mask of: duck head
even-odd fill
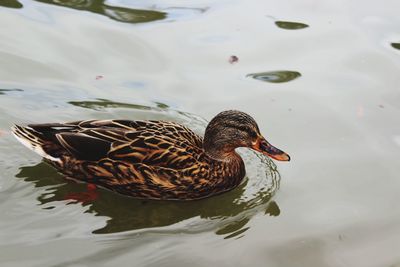
[[[249,115],[243,112],[234,110],[230,110],[228,111],[224,111],[215,116],[210,122],[207,127],[205,133],[203,146],[206,153],[213,158],[223,160],[228,158],[234,154],[234,150],[239,147],[247,147],[264,154],[276,160],[283,161],[290,161],[290,156],[284,152],[270,144],[261,134],[255,120]]]

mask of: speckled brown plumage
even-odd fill
[[[67,123],[39,124],[29,125],[25,127],[13,126],[13,132],[20,141],[43,156],[52,165],[65,175],[78,180],[95,184],[122,194],[138,198],[153,199],[190,200],[203,198],[221,193],[232,189],[239,185],[245,174],[244,162],[234,150],[238,146],[247,146],[260,151],[260,136],[257,124],[249,115],[236,111],[221,112],[217,117],[212,120],[206,130],[205,140],[186,127],[175,122],[153,121],[106,120],[97,120],[79,121]]]

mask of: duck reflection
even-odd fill
[[[48,0],[35,0],[35,1],[48,4],[70,8],[78,10],[88,11],[94,13],[109,17],[109,18],[120,22],[131,23],[141,23],[148,22],[165,19],[167,17],[167,13],[153,10],[134,9],[122,7],[118,7],[106,4],[105,5],[105,0],[72,0],[68,1]]]
[[[269,168],[271,182],[268,187],[263,187],[262,190],[245,197],[245,193],[251,186],[248,179],[239,187],[228,193],[202,200],[185,202],[140,200],[127,197],[99,188],[95,189],[92,185],[82,184],[67,180],[44,162],[35,165],[22,167],[16,177],[21,178],[28,182],[32,182],[37,187],[46,187],[46,191],[37,198],[44,209],[53,209],[52,203],[63,200],[67,204],[75,203],[87,207],[87,211],[96,215],[109,217],[106,226],[100,229],[96,229],[93,233],[100,234],[167,226],[193,218],[195,222],[193,228],[188,230],[202,231],[196,227],[196,220],[200,228],[211,223],[213,229],[216,230],[216,234],[223,235],[227,238],[238,236],[248,229],[247,224],[254,215],[260,212],[273,216],[278,216],[280,212],[277,204],[270,200],[279,186],[280,175],[274,168]]]

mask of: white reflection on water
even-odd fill
[[[399,146],[400,146],[400,135],[396,135],[398,136],[394,136],[393,139],[395,143]]]

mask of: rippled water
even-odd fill
[[[303,23],[296,22],[282,21],[276,21],[275,24],[279,27],[283,29],[293,30],[302,29],[308,27],[308,25]]]
[[[0,266],[306,266],[377,266],[394,267],[400,265],[400,213],[397,208],[400,190],[400,102],[399,3],[395,1],[277,1],[160,1],[92,0],[60,1],[4,0],[0,2],[0,209]],[[220,196],[188,203],[136,200],[66,180],[37,156],[20,145],[8,132],[12,124],[113,118],[174,120],[187,125],[201,134],[208,120],[223,109],[240,109],[253,115],[265,137],[273,144],[290,154],[292,162],[278,164],[245,149],[239,150],[246,162],[247,178],[239,188]]]
[[[270,71],[272,72],[253,73],[247,75],[255,79],[268,82],[277,83],[288,82],[297,78],[301,76],[302,75],[298,72],[294,71]]]

